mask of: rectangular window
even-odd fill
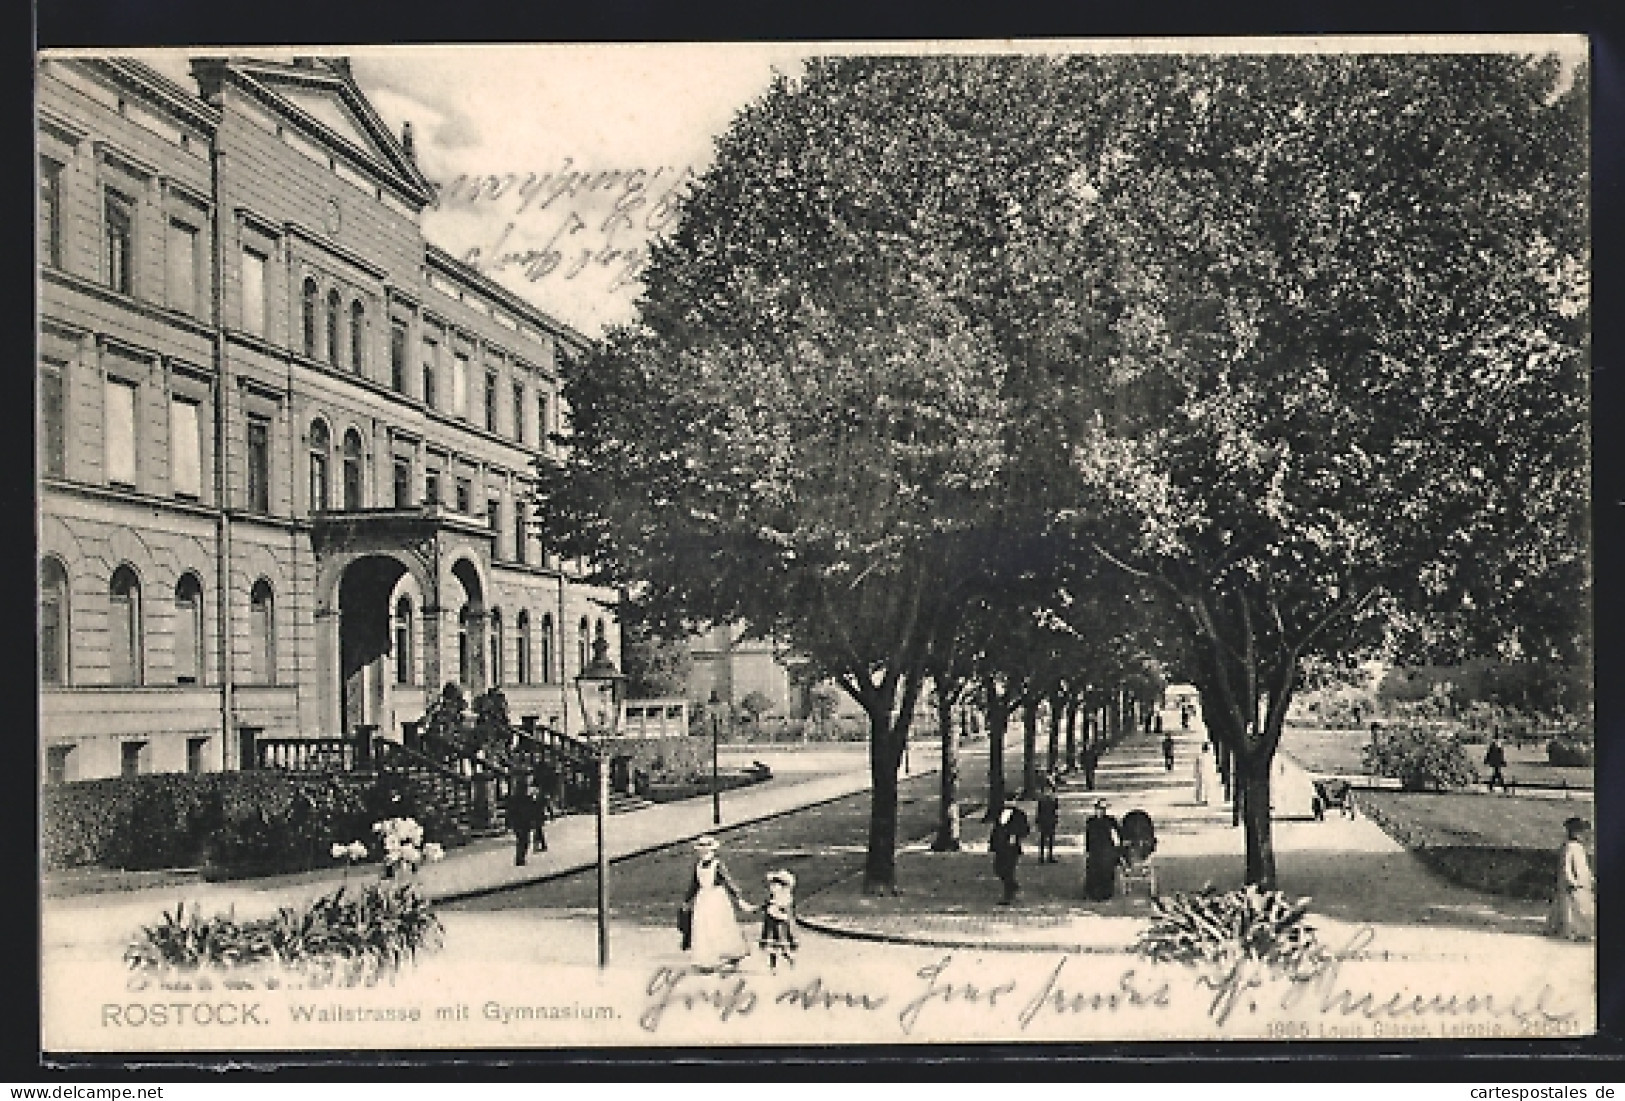
[[[42,160],[40,166],[39,254],[42,262],[55,266],[61,266],[62,184],[62,165],[50,160]]]
[[[192,737],[187,739],[187,773],[198,774],[206,771],[206,754],[209,741],[208,737]]]
[[[407,356],[408,336],[406,326],[399,322],[392,322],[391,329],[390,359],[391,365],[391,386],[398,393],[407,393]]]
[[[456,416],[467,418],[469,414],[468,402],[469,360],[465,354],[455,354],[453,376],[452,413]]]
[[[396,508],[406,508],[411,506],[412,476],[411,460],[396,455],[393,459],[393,499]]]
[[[471,514],[472,504],[472,486],[469,478],[458,477],[455,484],[456,502],[456,510],[465,515]]]
[[[549,406],[548,397],[544,394],[538,396],[537,405],[537,445],[539,449],[545,449],[548,443],[548,438],[550,431],[550,423],[548,418]]]
[[[146,754],[146,742],[123,742],[121,746],[121,776],[127,779],[140,775],[144,770],[144,765]]]
[[[249,510],[263,514],[269,513],[269,421],[263,417],[250,416],[247,426],[248,490],[247,506]]]
[[[527,559],[527,527],[525,517],[525,509],[522,502],[516,501],[514,509],[513,560],[523,565]]]
[[[243,327],[246,332],[259,337],[266,337],[266,278],[267,256],[244,248],[242,268]]]
[[[440,476],[438,471],[430,470],[426,473],[424,503],[432,506],[441,504]]]
[[[105,238],[105,263],[108,286],[116,292],[127,295],[133,293],[134,204],[131,200],[112,190],[106,192],[104,206]]]
[[[493,536],[493,558],[499,557],[497,550],[500,538],[500,511],[501,507],[499,498],[489,498],[487,504],[486,519]]]
[[[52,365],[42,372],[40,382],[41,431],[40,436],[42,472],[47,476],[65,477],[65,399],[63,374],[60,366]]]
[[[74,746],[68,745],[52,745],[47,748],[47,773],[46,782],[52,784],[66,783],[75,778],[73,755]]]
[[[175,680],[177,684],[195,684],[199,682],[199,598],[194,592],[177,593],[175,612],[174,649]]]
[[[201,468],[202,458],[199,409],[199,404],[185,399],[172,397],[170,405],[170,455],[172,490],[176,495],[194,498],[201,497]]]
[[[493,371],[488,371],[485,380],[485,426],[487,430],[493,433],[497,431],[498,384],[498,374]]]
[[[518,442],[523,443],[525,438],[524,425],[525,405],[525,388],[522,382],[515,381],[512,386],[513,402],[513,439]]]
[[[134,385],[115,379],[107,379],[104,388],[105,442],[107,481],[133,487],[136,481],[136,465],[137,452],[135,410],[137,389]]]
[[[193,315],[197,314],[197,282],[199,235],[196,229],[177,221],[171,221],[168,227],[166,255],[166,280],[169,308]]]
[[[422,385],[422,397],[425,404],[432,409],[438,407],[436,367],[438,349],[435,341],[425,338],[423,348]]]

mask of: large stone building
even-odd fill
[[[193,61],[195,91],[129,59],[48,58],[39,65],[39,549],[42,766],[47,781],[145,772],[234,768],[245,763],[252,737],[331,735],[369,725],[395,737],[447,680],[474,692],[501,684],[516,715],[579,730],[569,685],[599,634],[619,653],[611,593],[582,586],[537,544],[525,508],[534,459],[557,424],[559,362],[584,347],[581,337],[424,241],[419,216],[435,195],[414,161],[410,133],[390,133],[339,59]]]

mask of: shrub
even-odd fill
[[[344,985],[375,981],[382,974],[442,945],[444,930],[429,904],[410,884],[372,883],[358,889],[342,886],[302,910],[283,906],[275,916],[238,922],[232,913],[206,917],[194,906],[189,912],[183,902],[156,924],[143,927],[141,938],[126,949],[125,961],[132,970],[192,970],[278,964],[306,971]]]
[[[1477,781],[1477,773],[1458,738],[1419,725],[1373,730],[1372,743],[1363,748],[1365,769],[1372,774],[1399,779],[1403,788],[1408,791],[1440,790],[1467,786]]]
[[[1547,746],[1548,761],[1552,766],[1571,767],[1592,767],[1594,763],[1594,751],[1592,747],[1564,738],[1550,740]]]
[[[1141,932],[1135,951],[1154,960],[1197,966],[1211,964],[1228,967],[1244,957],[1292,971],[1309,971],[1323,956],[1316,930],[1305,921],[1308,899],[1290,903],[1280,891],[1263,891],[1253,884],[1242,889],[1221,893],[1209,887],[1195,894],[1179,894],[1154,900],[1151,924]]]

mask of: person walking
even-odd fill
[[[720,845],[715,837],[705,834],[693,842],[696,858],[683,906],[688,933],[684,940],[696,967],[711,968],[735,964],[750,951],[736,921],[735,905],[749,914],[757,908],[742,900],[739,890],[719,855]]]
[[[1055,842],[1058,829],[1059,803],[1054,776],[1046,778],[1037,802],[1035,815],[1039,836],[1039,859],[1041,863],[1058,863],[1055,853]]]
[[[1507,763],[1504,748],[1497,737],[1492,737],[1484,759],[1484,764],[1492,770],[1487,783],[1487,790],[1492,792],[1498,782],[1504,794],[1509,789],[1503,771]]]
[[[1083,759],[1083,767],[1085,779],[1086,790],[1094,791],[1096,784],[1096,772],[1100,755],[1098,748],[1092,740],[1084,746]]]
[[[1116,870],[1120,858],[1121,832],[1118,821],[1108,814],[1106,800],[1096,800],[1093,813],[1085,822],[1085,841],[1086,863],[1084,888],[1087,898],[1096,901],[1105,901],[1114,897],[1116,885]]]
[[[1559,854],[1557,883],[1548,924],[1550,935],[1578,941],[1591,941],[1595,935],[1595,903],[1593,882],[1582,839],[1590,831],[1590,824],[1585,818],[1571,817],[1564,822],[1567,838]]]
[[[1190,704],[1182,702],[1180,708],[1181,730],[1190,730],[1191,712]]]
[[[1194,757],[1194,800],[1197,805],[1207,805],[1207,768],[1209,759],[1210,747],[1208,743],[1204,742],[1199,753]]]
[[[557,769],[551,761],[544,758],[536,766],[533,777],[535,793],[539,810],[539,818],[557,818],[556,802],[558,798],[559,774]]]
[[[1171,732],[1166,732],[1163,737],[1161,747],[1166,771],[1172,772],[1175,764],[1174,758],[1175,744]]]
[[[521,772],[513,776],[505,807],[508,826],[515,836],[515,866],[524,866],[531,848],[533,832],[539,827],[536,802],[527,789],[526,779]]]
[[[989,846],[994,858],[995,873],[1004,888],[999,905],[1013,905],[1020,890],[1016,874],[1023,851],[1021,842],[1031,831],[1026,813],[1014,805],[1007,805],[1001,811],[990,834]]]

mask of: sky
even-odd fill
[[[635,316],[639,269],[650,240],[673,225],[673,197],[711,158],[714,141],[741,108],[767,90],[775,71],[795,75],[808,54],[844,52],[1019,52],[1063,50],[1269,52],[1361,49],[1374,51],[1495,49],[1562,53],[1571,65],[1584,51],[1584,38],[1556,38],[1149,40],[1083,43],[1063,40],[985,43],[908,43],[400,46],[241,51],[268,58],[327,52],[349,55],[357,82],[396,134],[410,120],[420,168],[442,188],[439,205],[423,213],[424,235],[546,312],[591,336]],[[190,89],[186,51],[138,51],[140,58]],[[217,47],[193,52],[217,55],[238,51]]]

